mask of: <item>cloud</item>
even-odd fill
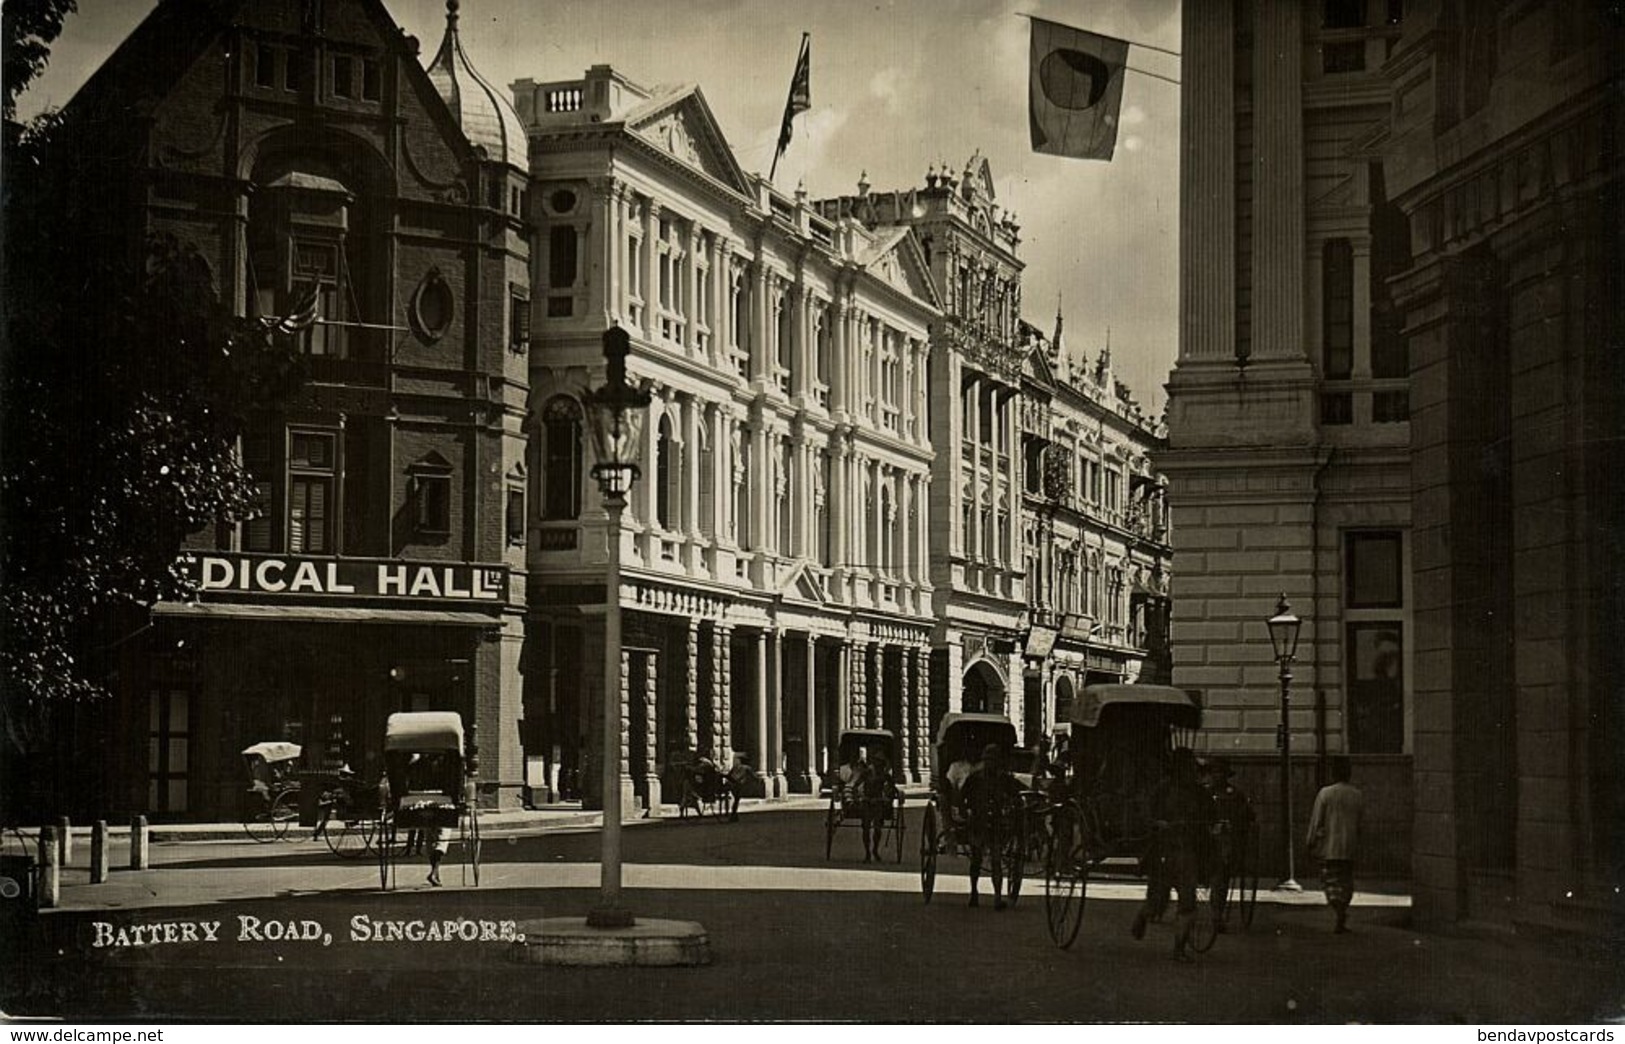
[[[1129,105],[1123,109],[1120,115],[1120,123],[1126,126],[1135,125],[1145,122],[1147,117],[1143,108],[1138,105]]]
[[[907,82],[906,73],[896,66],[889,66],[876,71],[870,79],[868,88],[870,95],[880,100],[888,113],[895,114],[900,113],[904,109],[903,89]]]

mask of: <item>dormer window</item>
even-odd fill
[[[349,326],[358,303],[358,290],[346,249],[352,196],[340,182],[324,176],[295,171],[274,179],[257,193],[251,208],[248,283],[250,313],[265,319],[275,319],[280,333],[297,337],[305,354],[338,359],[350,357]]]

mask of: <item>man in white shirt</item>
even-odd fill
[[[1363,793],[1351,784],[1351,765],[1348,757],[1339,755],[1329,759],[1333,782],[1317,793],[1311,813],[1307,843],[1310,852],[1319,856],[1323,863],[1323,887],[1328,903],[1335,913],[1335,933],[1348,933],[1347,913],[1353,894],[1353,868],[1363,810]]]

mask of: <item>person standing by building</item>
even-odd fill
[[[1363,808],[1363,793],[1351,783],[1351,763],[1347,756],[1339,755],[1329,759],[1333,783],[1320,789],[1313,803],[1307,841],[1308,850],[1321,859],[1323,887],[1328,903],[1335,913],[1335,933],[1348,933],[1347,912],[1353,896],[1353,869]]]

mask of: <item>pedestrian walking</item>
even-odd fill
[[[1159,920],[1167,906],[1171,891],[1177,892],[1174,959],[1187,962],[1194,959],[1189,946],[1195,923],[1197,885],[1203,874],[1213,815],[1213,797],[1200,785],[1194,753],[1187,748],[1175,748],[1169,766],[1169,774],[1157,787],[1151,799],[1153,834],[1146,861],[1148,876],[1146,896],[1130,927],[1133,937],[1143,939],[1148,921]]]
[[[1322,880],[1325,896],[1335,915],[1335,933],[1348,933],[1347,914],[1353,893],[1353,867],[1356,856],[1363,809],[1363,793],[1351,783],[1352,768],[1348,756],[1331,757],[1330,766],[1333,782],[1318,791],[1313,804],[1308,831],[1307,848],[1322,861]]]

